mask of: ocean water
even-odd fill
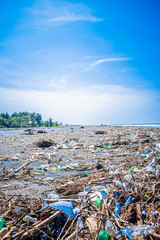
[[[40,129],[46,131],[48,133],[60,132],[72,130],[80,130],[82,126],[59,126],[61,127],[57,127],[43,128],[32,128],[35,132],[39,130]],[[6,129],[2,128],[4,129],[0,129],[0,138],[7,137],[11,137],[23,135],[26,135],[27,132],[24,131],[27,129],[12,129],[4,128]],[[85,129],[89,128],[88,127],[88,126],[84,128]]]

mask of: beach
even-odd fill
[[[16,223],[16,235],[21,237],[15,239],[31,239],[31,235],[36,239],[40,239],[40,232],[34,229],[35,224],[43,229],[50,219],[40,223],[38,219],[46,215],[56,219],[60,218],[59,214],[66,214],[72,218],[67,222],[71,228],[68,234],[63,230],[60,234],[69,237],[65,239],[75,239],[75,234],[81,235],[82,239],[99,239],[98,234],[104,233],[104,225],[107,215],[113,225],[113,229],[107,230],[111,240],[114,236],[118,237],[126,234],[118,230],[134,225],[147,225],[147,230],[141,230],[140,234],[158,234],[158,228],[153,229],[153,224],[157,227],[160,205],[159,201],[160,187],[159,183],[160,157],[160,128],[156,127],[146,126],[82,126],[76,127],[72,126],[62,131],[48,131],[46,129],[40,133],[35,129],[25,130],[20,136],[4,137],[0,138],[0,162],[1,212],[1,217],[5,218],[8,225],[12,225]],[[77,215],[72,213],[78,210],[83,221],[83,227],[77,229],[77,223],[73,224]],[[51,213],[40,210],[47,203]],[[145,212],[145,218],[137,217],[142,214],[143,209]],[[58,227],[54,224],[54,232],[58,233]],[[26,206],[29,210],[29,218],[25,210]],[[80,232],[85,225],[88,230]],[[152,214],[156,214],[155,218],[151,219]],[[49,232],[44,236],[51,236]],[[83,237],[88,233],[90,237]],[[55,234],[52,239],[57,239]],[[62,209],[62,213],[56,212]],[[21,215],[27,217],[22,219]],[[26,218],[29,219],[25,224]],[[32,218],[36,219],[34,223]],[[128,231],[134,232],[128,228]],[[60,224],[64,227],[64,223]],[[13,231],[10,231],[11,236]]]
[[[49,191],[54,190],[54,182],[56,185],[60,178],[62,182],[74,174],[82,175],[97,170],[96,165],[99,163],[106,169],[112,170],[117,169],[129,170],[134,165],[142,166],[145,165],[143,158],[139,156],[142,153],[148,149],[154,147],[159,140],[160,142],[159,128],[146,126],[145,127],[139,126],[90,126],[80,128],[68,127],[67,131],[49,131],[49,133],[35,133],[32,135],[25,135],[28,133],[23,131],[23,135],[0,138],[0,161],[1,179],[6,179],[0,183],[2,188],[5,192],[17,194],[17,189],[24,194],[33,194],[37,197],[44,196],[47,190]],[[45,140],[49,140],[53,141],[53,145],[49,147],[37,147],[36,142]],[[11,178],[4,175],[4,171],[11,174],[17,169],[32,159],[32,161],[19,171]],[[151,153],[147,160],[148,161],[152,159],[154,153]],[[52,181],[53,186],[47,184]],[[28,169],[28,173],[22,173]],[[125,162],[127,165],[122,167]],[[58,165],[60,169],[58,171]]]

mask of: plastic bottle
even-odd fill
[[[99,240],[108,240],[109,238],[109,233],[105,231],[100,230],[102,231],[99,232],[98,239]]]
[[[144,219],[146,216],[146,211],[144,210],[142,210],[142,218]]]
[[[149,230],[150,231],[154,231],[152,226],[146,225],[138,225],[136,226],[130,226],[119,231],[115,233],[115,237],[117,238],[123,235],[125,235],[131,240],[135,240],[131,237],[134,236],[143,235],[147,236]]]
[[[79,192],[78,195],[79,200],[80,199],[84,199],[87,193],[88,192],[82,191],[84,192]]]
[[[23,219],[23,221],[27,221],[26,222],[28,221],[34,223],[38,221],[38,219],[36,218],[34,218],[28,215],[25,215]]]
[[[135,166],[132,166],[131,169],[131,171],[134,170]]]
[[[82,218],[80,217],[78,217],[77,222],[78,229],[82,229],[84,227]]]
[[[139,155],[142,157],[145,157],[146,155],[150,155],[148,154],[152,151],[150,150],[147,151]]]
[[[153,158],[153,160],[146,166],[149,167],[153,167],[155,164],[155,158]]]
[[[132,203],[133,199],[133,197],[131,196],[129,196],[124,205],[124,207],[126,207],[128,203]]]
[[[158,178],[160,174],[159,169],[157,169],[155,174],[157,178]]]
[[[45,197],[52,199],[58,199],[56,200],[60,199],[58,195],[55,193],[50,193]]]
[[[132,238],[131,233],[128,228],[124,228],[123,230],[123,234],[127,236],[129,240],[134,240],[134,238]]]
[[[120,203],[116,203],[115,206],[115,215],[118,219],[119,218],[120,210]]]
[[[59,170],[61,170],[62,168],[59,164],[57,168]]]
[[[101,199],[99,195],[98,195],[95,201],[95,203],[100,209],[101,205]]]
[[[114,188],[113,192],[116,199],[118,196],[116,190]]]
[[[0,218],[0,229],[2,229],[5,225],[6,227],[6,222],[4,218]]]
[[[74,218],[79,214],[80,210],[78,207],[76,207],[73,209],[74,217]]]
[[[105,226],[105,230],[109,233],[110,236],[114,236],[114,231],[115,233],[114,228],[109,218],[108,220],[107,218]]]

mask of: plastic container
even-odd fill
[[[84,227],[82,218],[80,217],[78,217],[77,222],[78,229],[82,229]]]
[[[130,226],[119,231],[115,233],[115,237],[118,238],[123,235],[126,235],[127,236],[129,240],[133,240],[135,239],[131,237],[134,236],[143,235],[147,236],[148,235],[148,231],[154,231],[152,226],[146,225],[138,225],[136,226]]]
[[[144,210],[142,210],[142,218],[144,219],[146,216],[146,211]]]
[[[91,193],[90,198],[91,201],[95,202],[97,198],[98,195],[102,201],[102,197],[103,198],[101,193],[98,191]]]
[[[80,199],[84,199],[86,196],[87,192],[83,191],[84,192],[79,192],[78,195],[79,200]]]
[[[59,170],[61,170],[62,168],[59,164],[57,168]]]
[[[120,212],[120,203],[116,203],[115,206],[115,215],[118,219],[119,218]]]
[[[73,209],[74,217],[74,218],[79,214],[80,210],[78,207],[76,207]]]
[[[6,222],[4,218],[0,218],[0,229],[2,229],[5,225],[6,227]]]
[[[23,221],[27,222],[28,221],[34,223],[38,221],[38,219],[36,218],[34,218],[28,215],[25,215],[23,219]]]
[[[56,200],[60,199],[58,195],[55,193],[50,193],[45,197],[52,199],[58,199]]]
[[[109,238],[109,233],[105,231],[100,230],[102,231],[99,232],[98,239],[99,240],[108,240]]]
[[[129,196],[124,205],[124,207],[126,207],[128,203],[132,203],[133,199],[133,197],[131,196]]]
[[[155,164],[155,158],[153,158],[153,160],[146,166],[149,167],[153,167]]]
[[[99,195],[98,195],[95,201],[95,203],[100,209],[101,205],[101,199]]]
[[[114,236],[114,232],[115,234],[114,228],[111,221],[109,220],[111,219],[107,219],[106,222],[105,226],[105,230],[109,233],[110,236]]]
[[[119,197],[118,196],[118,195],[115,189],[113,191],[115,198]]]
[[[50,204],[47,204],[51,207],[62,211],[63,213],[72,217],[74,217],[73,207],[71,202],[67,201],[57,201],[59,202],[55,202]]]
[[[142,157],[146,157],[146,155],[150,155],[148,154],[152,151],[150,150],[147,151],[139,155]]]

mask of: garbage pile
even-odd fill
[[[54,157],[61,151],[75,150],[67,157],[77,159],[81,152],[85,152],[85,157],[83,161],[71,162],[68,168],[63,166],[63,161],[56,159],[57,163],[57,167],[56,171],[63,173],[77,169],[69,176],[57,179],[50,179],[46,184],[54,186],[54,190],[40,198],[30,197],[22,193],[19,188],[18,194],[9,194],[3,191],[0,192],[0,239],[45,239],[68,240],[73,239],[88,240],[127,239],[131,240],[142,239],[160,239],[160,142],[160,138],[159,129],[138,129],[136,136],[131,132],[130,137],[126,137],[127,133],[122,131],[117,134],[120,128],[117,128],[116,137],[114,135],[107,137],[109,129],[103,128],[91,133],[88,141],[83,139],[73,137],[58,144],[56,139],[54,144],[48,148],[45,153],[35,153],[30,160],[14,171],[14,179],[25,176],[29,180],[32,174],[28,174],[26,166],[35,161],[47,161],[46,170],[52,163]],[[7,174],[2,174],[1,181],[7,181]],[[45,167],[37,170],[41,172],[46,171]],[[95,134],[96,138],[92,139]],[[93,159],[90,160],[91,155]]]

